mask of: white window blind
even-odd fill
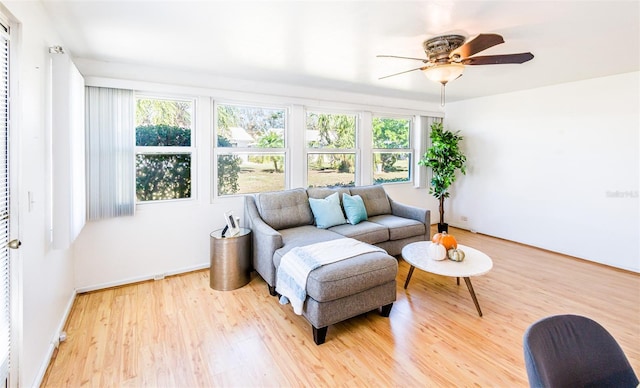
[[[8,28],[0,23],[0,385],[5,386],[8,377],[9,365],[9,353],[11,341],[10,335],[11,331],[10,296],[10,274],[9,249],[7,245],[9,241],[9,211],[10,207],[9,186],[9,113],[9,41]]]
[[[53,206],[52,210],[53,242],[53,247],[57,249],[68,249],[84,226],[86,217],[85,178],[84,99],[84,79],[68,55],[64,53],[51,53],[52,73],[52,136]]]
[[[134,214],[135,207],[134,124],[134,94],[132,90],[127,90],[87,86],[86,90],[85,115],[86,145],[87,220],[91,221]]]

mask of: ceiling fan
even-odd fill
[[[418,70],[422,71],[428,79],[442,84],[442,105],[444,105],[444,86],[449,82],[462,76],[465,65],[521,64],[530,60],[534,57],[531,52],[483,56],[472,56],[480,52],[504,42],[503,36],[496,34],[481,34],[465,43],[466,38],[461,35],[445,35],[434,37],[423,42],[423,48],[427,56],[427,59],[389,55],[377,55],[381,58],[396,58],[422,61],[424,65],[416,68],[384,76],[378,79],[383,79]]]

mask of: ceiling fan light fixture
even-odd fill
[[[423,70],[424,75],[430,80],[445,85],[449,82],[456,79],[461,76],[464,70],[464,65],[456,63],[448,63],[429,67]]]

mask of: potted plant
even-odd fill
[[[459,170],[462,174],[466,174],[466,157],[459,148],[459,142],[464,138],[456,132],[445,131],[441,122],[434,122],[431,126],[431,144],[424,156],[419,162],[420,165],[426,166],[432,168],[432,177],[430,183],[429,193],[439,200],[439,215],[438,232],[448,231],[448,224],[444,222],[444,200],[450,196],[448,190],[450,186],[456,179],[456,172]]]

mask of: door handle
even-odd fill
[[[13,249],[19,249],[19,248],[22,244],[20,240],[18,239],[13,239],[15,240],[11,240],[7,245],[8,248]]]

